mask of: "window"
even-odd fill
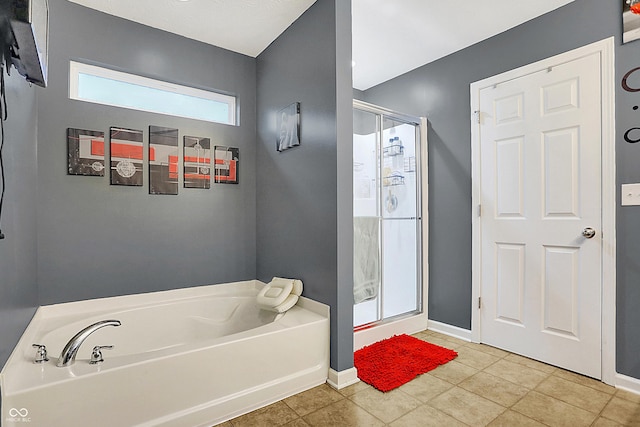
[[[236,125],[236,97],[143,77],[86,64],[70,61],[70,98],[83,101],[150,112],[170,115],[226,124]]]

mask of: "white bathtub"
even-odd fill
[[[325,382],[329,367],[329,307],[302,297],[295,307],[281,315],[260,310],[254,304],[256,294],[263,285],[259,280],[86,301],[40,307],[0,374],[2,401],[2,426],[204,426],[211,426]],[[69,339],[83,328],[98,320],[119,319],[123,325],[116,327],[105,327],[96,331],[82,345],[73,365],[57,368],[56,363],[62,349]],[[103,350],[104,363],[96,365],[88,364],[94,345],[114,345],[113,350]],[[46,344],[50,360],[42,364],[35,364],[33,343]]]

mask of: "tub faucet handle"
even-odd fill
[[[112,345],[107,345],[105,346],[96,346],[93,348],[91,358],[89,363],[92,364],[98,364],[103,362],[104,361],[102,353],[102,351],[100,350],[107,349],[109,350],[114,348],[114,346]]]
[[[88,326],[80,331],[69,340],[63,349],[56,365],[58,367],[67,367],[74,363],[78,351],[83,342],[93,333],[102,328],[108,326],[120,326],[121,322],[117,320],[103,320]]]
[[[36,348],[36,356],[34,360],[34,363],[43,363],[48,361],[46,346],[41,344],[32,344],[32,347]]]

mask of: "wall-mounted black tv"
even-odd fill
[[[17,71],[29,81],[39,86],[46,87],[48,71],[48,47],[49,17],[48,0],[0,0],[9,2],[7,13],[10,32],[8,41],[9,45],[7,61],[8,65],[13,64]]]

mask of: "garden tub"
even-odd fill
[[[294,307],[282,314],[258,309],[254,300],[264,283],[255,280],[241,282],[53,305],[40,307],[0,374],[2,399],[2,425],[7,427],[20,425],[41,426],[211,426],[326,382],[329,366],[329,306],[302,297]],[[103,327],[93,333],[82,343],[74,363],[64,367],[56,366],[63,347],[80,330],[101,320],[119,320],[120,327]],[[104,363],[89,364],[93,346],[112,345],[113,349],[102,349]],[[46,345],[49,361],[35,364],[36,351],[32,344]]]

